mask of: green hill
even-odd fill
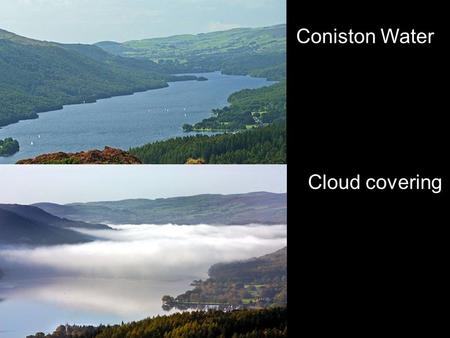
[[[18,122],[19,120],[37,118],[37,113],[52,110],[61,109],[63,105],[87,102],[92,102],[98,99],[127,94],[167,86],[167,81],[177,80],[172,76],[165,74],[160,66],[153,62],[146,60],[130,59],[112,55],[95,46],[77,44],[67,45],[49,42],[44,42],[25,38],[6,31],[0,30],[0,126]]]
[[[270,86],[254,89],[246,89],[233,94],[227,99],[230,105],[213,111],[213,116],[193,125],[184,124],[184,131],[232,131],[256,128],[276,122],[283,122],[286,118],[286,81],[281,82]]]
[[[218,32],[206,33],[194,35],[182,35],[163,38],[158,38],[130,41],[120,44],[113,42],[101,42],[96,45],[111,53],[127,57],[148,59],[158,63],[170,73],[197,72],[206,72],[220,70],[227,74],[243,75],[247,74],[280,80],[285,77],[286,55],[286,25],[277,25],[272,27],[254,28],[241,28]]]

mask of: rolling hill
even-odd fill
[[[0,204],[0,209],[6,211],[14,213],[26,219],[31,221],[45,224],[60,228],[82,228],[87,229],[106,230],[111,228],[106,225],[102,224],[95,224],[77,221],[73,221],[68,219],[57,217],[37,207],[33,206],[22,205],[12,204]]]
[[[30,206],[0,204],[0,244],[5,245],[29,245],[33,246],[42,245],[48,245],[71,244],[87,242],[94,240],[94,238],[80,233],[72,229],[76,228],[97,229],[110,229],[108,226],[100,224],[92,224],[60,218],[52,215],[36,207]]]
[[[71,230],[57,227],[30,220],[15,213],[6,210],[0,209],[0,244],[5,245],[45,245],[68,244],[87,242],[93,239],[89,237]]]
[[[97,46],[77,44],[64,44],[28,39],[0,29],[0,126],[18,122],[19,120],[37,118],[37,113],[52,110],[61,109],[63,105],[87,102],[93,102],[98,99],[152,89],[166,87],[168,81],[195,79],[195,77],[184,77],[178,78],[164,73],[162,67],[151,61],[125,58],[109,54]]]
[[[142,199],[107,202],[82,203],[63,205],[44,203],[35,204],[40,208],[54,215],[80,221],[99,223],[122,224],[181,224],[188,225],[192,224],[233,225],[257,223],[262,224],[285,224],[287,215],[286,194],[277,194],[262,192],[244,194],[228,195],[202,195],[150,200]]]
[[[146,59],[156,62],[164,68],[168,73],[205,72],[221,70],[226,74],[247,75],[246,74],[279,80],[285,77],[286,61],[286,25],[281,25],[258,28],[239,28],[225,31],[206,33],[194,35],[181,35],[162,38],[158,38],[130,41],[121,44],[116,42],[106,41],[95,44],[112,54],[126,57]]]

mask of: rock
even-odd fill
[[[61,152],[41,155],[33,159],[27,159],[18,161],[17,164],[142,164],[142,162],[136,157],[122,150],[109,147],[105,147],[104,151],[96,150],[92,150],[84,152],[72,153],[67,153]]]

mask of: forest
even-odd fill
[[[272,308],[260,310],[241,310],[228,312],[218,311],[177,313],[169,316],[159,316],[135,322],[112,326],[76,326],[62,325],[57,328],[53,334],[38,333],[27,337],[29,338],[127,338],[202,338],[220,337],[225,338],[266,338],[288,337],[287,319],[288,315],[287,308]]]
[[[253,259],[213,265],[208,272],[209,277],[206,281],[199,280],[192,283],[193,289],[175,297],[167,295],[163,296],[163,309],[168,310],[175,308],[182,310],[193,309],[204,309],[211,306],[220,309],[264,308],[278,306],[286,306],[287,302],[287,247],[273,253]]]
[[[264,127],[236,133],[228,133],[211,136],[201,135],[181,137],[153,143],[139,147],[130,149],[130,153],[138,158],[145,164],[179,164],[192,163],[219,164],[282,164],[286,163],[286,127],[284,123],[280,122]]]
[[[3,140],[0,139],[0,157],[12,156],[20,150],[19,142],[18,141],[11,138],[7,138]]]
[[[182,127],[186,132],[197,131],[229,131],[244,130],[264,126],[276,122],[284,121],[286,118],[286,81],[281,82],[270,86],[254,89],[245,89],[231,95],[228,99],[230,105],[221,109],[217,109],[213,110],[213,116],[198,123],[192,126],[187,124]]]

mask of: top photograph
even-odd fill
[[[205,0],[139,1],[99,0],[94,2],[85,0],[26,0],[10,1],[0,0],[0,164],[286,164],[286,0],[245,0],[241,1]]]

